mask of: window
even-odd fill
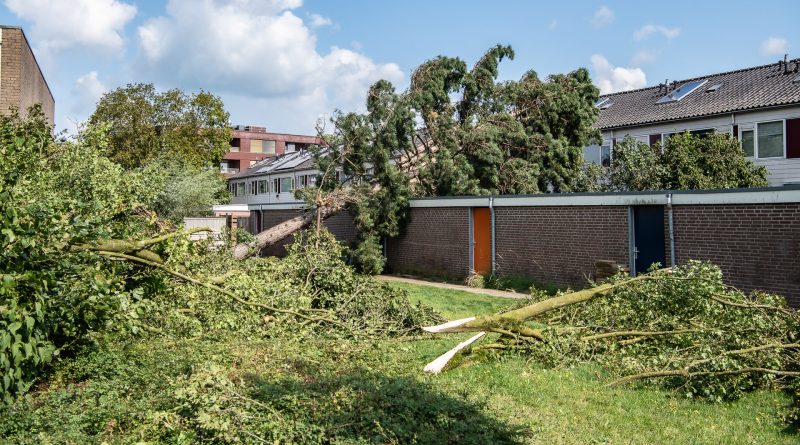
[[[600,147],[600,160],[601,165],[605,167],[609,167],[611,162],[611,148],[612,148],[610,144],[605,144]]]
[[[660,99],[655,103],[659,104],[663,104],[667,103],[676,102],[680,100],[685,97],[698,88],[707,82],[707,80],[697,80],[682,85],[676,89]]]
[[[281,193],[285,193],[293,191],[292,190],[292,178],[290,177],[283,177],[279,179],[280,183],[279,182],[280,191]]]
[[[258,183],[258,194],[264,194],[268,193],[267,186],[267,181],[265,180],[259,180]]]
[[[594,144],[584,148],[584,161],[588,163],[601,164],[601,146]]]
[[[275,155],[275,146],[276,144],[274,140],[264,140],[266,141],[262,141],[262,147],[263,153]]]
[[[286,152],[288,153],[296,151],[296,147],[294,143],[287,143],[286,146]]]
[[[602,110],[609,108],[614,103],[610,101],[610,97],[605,97],[607,98],[601,98],[596,101],[595,106]]]
[[[740,138],[742,146],[745,156],[750,157],[755,157],[755,149],[754,130],[750,129],[748,130],[742,130]]]
[[[308,182],[307,186],[311,188],[316,187],[317,177],[317,175],[315,174],[313,175],[308,175]]]
[[[235,198],[236,194],[236,190],[235,183],[229,183],[228,185],[228,189],[232,196],[233,195]]]
[[[230,152],[239,152],[240,150],[240,146],[241,142],[240,138],[233,138],[231,142]]]
[[[784,140],[783,121],[776,121],[772,122],[757,123],[758,155],[759,158],[776,157],[784,157]]]
[[[278,194],[281,192],[280,187],[280,183],[278,179],[273,179],[272,182],[272,192]]]
[[[250,152],[257,153],[262,153],[263,151],[263,141],[261,140],[251,140],[250,143]]]
[[[248,192],[251,195],[256,195],[258,194],[257,185],[257,181],[249,181]]]
[[[243,182],[237,182],[236,185],[236,189],[235,196],[244,196],[245,194],[245,183]]]

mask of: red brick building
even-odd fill
[[[267,132],[265,127],[236,125],[233,129],[230,151],[224,156],[220,166],[222,173],[231,175],[247,169],[258,161],[269,157],[273,157],[305,149],[310,145],[319,143],[319,139],[315,136],[285,134]]]

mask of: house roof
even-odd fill
[[[248,177],[279,173],[285,173],[310,169],[314,168],[314,164],[312,156],[310,152],[304,150],[286,154],[279,156],[266,158],[258,162],[246,170],[240,172],[231,176],[230,180],[240,179]]]
[[[611,105],[601,111],[595,127],[602,130],[660,122],[695,118],[699,117],[755,109],[800,104],[800,58],[788,61],[788,69],[784,69],[783,62],[675,81],[677,87],[693,81],[707,81],[695,90],[679,100],[660,104],[655,103],[667,94],[663,85],[605,95],[601,99],[608,98]],[[716,85],[721,85],[714,91],[706,91]]]

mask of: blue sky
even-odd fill
[[[501,66],[501,79],[513,79],[532,69],[544,76],[586,66],[602,91],[616,91],[773,62],[787,54],[800,57],[800,34],[797,30],[800,1],[720,2],[677,1],[652,3],[617,1],[596,2],[466,1],[198,0],[138,1],[132,0],[2,0],[0,24],[23,26],[55,97],[57,128],[72,130],[89,116],[102,92],[133,82],[153,82],[160,88],[205,89],[222,97],[234,123],[261,125],[275,132],[313,133],[316,120],[338,108],[347,111],[363,109],[364,92],[376,79],[385,78],[405,89],[410,71],[424,60],[440,54],[460,57],[470,63],[495,43],[511,44],[517,57]]]

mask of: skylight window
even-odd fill
[[[676,102],[680,100],[707,82],[707,80],[697,80],[682,85],[678,88],[668,94],[660,99],[655,103],[659,104],[663,104],[667,103]]]
[[[710,86],[707,90],[706,88],[706,92],[714,92],[718,90],[722,85],[723,84],[717,84]]]
[[[612,102],[611,102],[609,97],[605,97],[607,98],[601,98],[596,101],[595,106],[602,110],[609,108],[614,103]]]

